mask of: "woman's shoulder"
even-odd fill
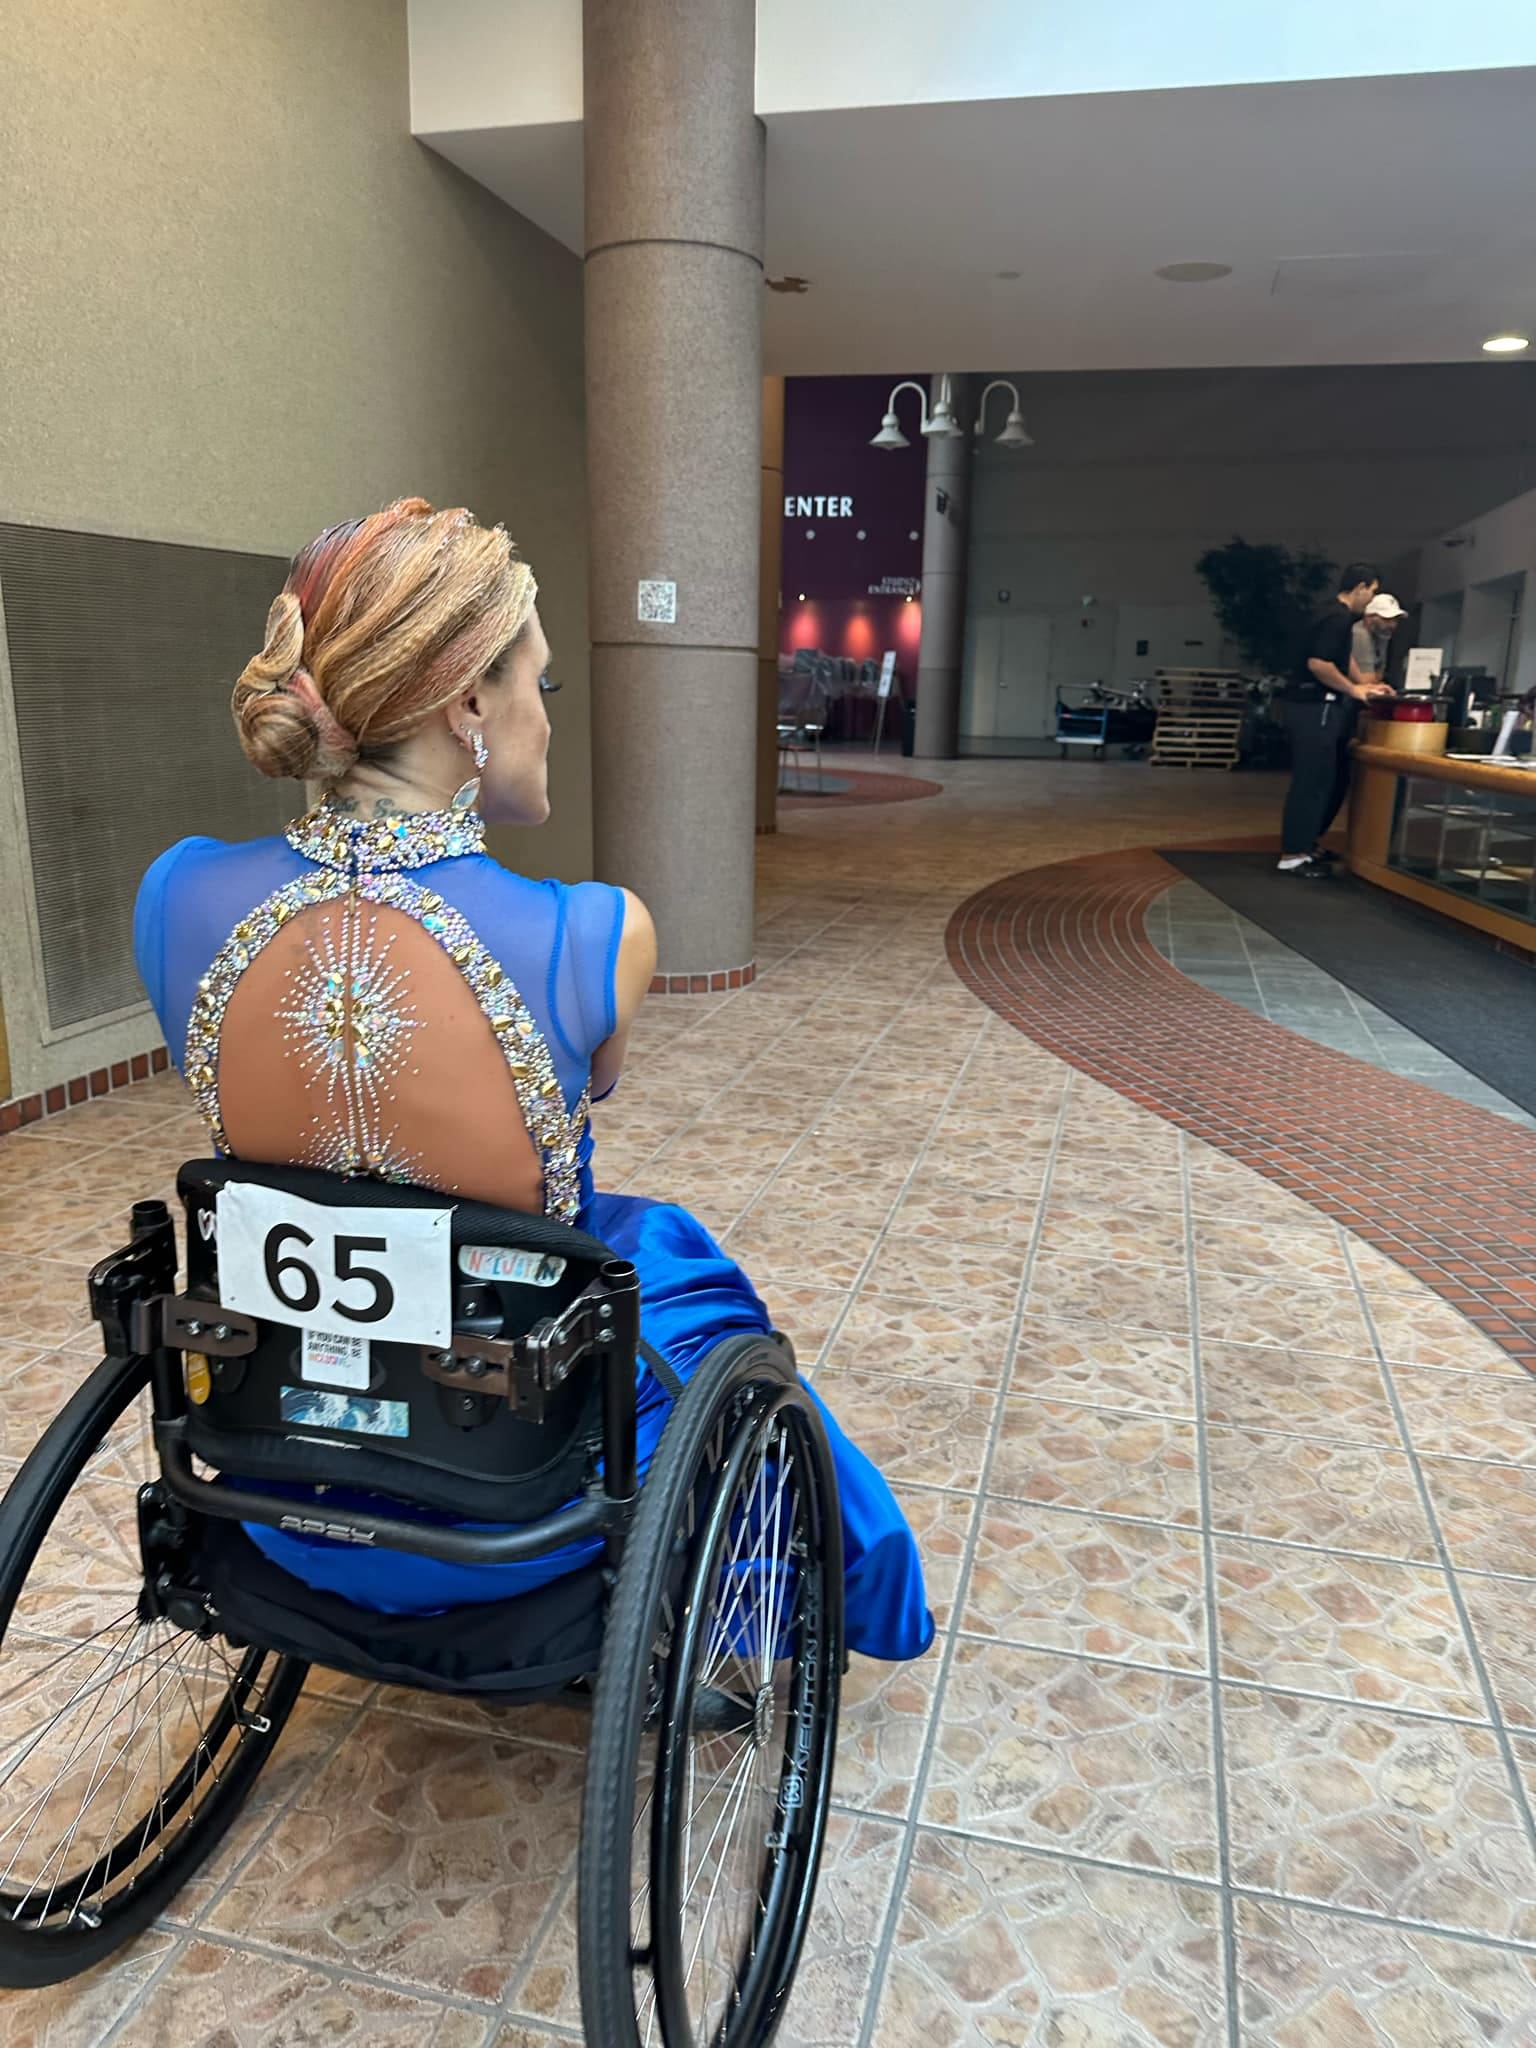
[[[593,881],[567,882],[554,877],[533,877],[504,866],[487,852],[454,864],[473,870],[495,891],[509,899],[539,897],[554,911],[562,926],[569,926],[572,921],[604,928],[623,912],[629,893],[616,885]]]
[[[162,894],[173,880],[180,881],[222,864],[244,861],[286,847],[287,842],[280,834],[253,841],[226,841],[207,836],[191,836],[176,842],[159,855],[146,871],[140,886],[140,897]]]

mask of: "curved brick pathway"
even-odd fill
[[[1344,1224],[1434,1289],[1528,1368],[1536,1372],[1536,1149],[1528,1133],[1413,1081],[1392,1077],[1276,1026],[1196,984],[1162,959],[1144,930],[1144,908],[1180,876],[1153,851],[1139,848],[1028,869],[983,888],[956,911],[946,938],[954,970],[991,1007],[1070,1064],[1269,1178]]]
[[[827,756],[824,792],[816,792],[814,768],[803,757],[794,771],[797,788],[780,792],[779,808],[814,811],[834,806],[860,806],[904,802],[940,795],[942,783],[894,771],[856,769],[846,765],[840,756]]]

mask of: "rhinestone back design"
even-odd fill
[[[392,1080],[410,1054],[411,1037],[421,1023],[409,994],[408,973],[392,966],[376,922],[360,915],[363,904],[385,905],[403,913],[435,940],[467,983],[499,1044],[529,1133],[540,1154],[546,1215],[570,1223],[580,1209],[579,1146],[590,1114],[590,1087],[569,1111],[547,1044],[523,998],[468,921],[439,894],[408,878],[411,870],[484,849],[484,823],[472,812],[449,812],[361,824],[323,806],[290,828],[288,841],[315,869],[271,894],[237,924],[200,983],[189,1021],[185,1073],[216,1148],[229,1152],[219,1108],[218,1061],[223,1016],[244,972],[283,927],[304,909],[339,900],[348,906],[339,939],[308,943],[305,961],[289,976],[287,1000],[278,1015],[294,1055],[326,1090],[327,1110],[305,1163],[334,1172],[410,1183],[420,1168],[397,1147],[389,1120]]]

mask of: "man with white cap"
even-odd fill
[[[1354,624],[1352,631],[1352,649],[1354,661],[1362,676],[1369,680],[1386,682],[1389,652],[1397,623],[1408,615],[1394,595],[1382,591],[1370,600],[1363,617]]]

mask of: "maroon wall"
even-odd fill
[[[910,392],[902,399],[901,418],[913,446],[891,453],[868,445],[880,425],[894,377],[790,378],[786,383],[783,553],[781,651],[787,655],[804,646],[861,660],[895,649],[909,688],[915,675],[920,624],[919,586],[926,447],[916,430],[917,400]]]

